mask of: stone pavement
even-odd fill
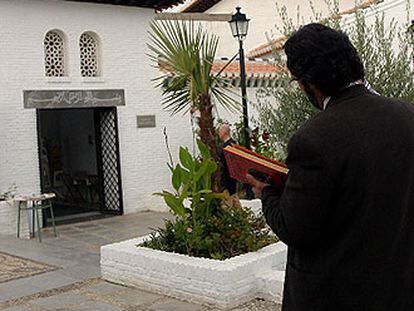
[[[68,225],[63,225],[58,227],[59,238],[54,238],[49,228],[43,230],[44,241],[40,244],[37,239],[27,240],[16,239],[12,237],[0,236],[0,251],[11,255],[29,259],[37,262],[56,267],[54,271],[0,283],[0,310],[17,311],[29,310],[33,311],[50,310],[89,310],[93,311],[108,310],[120,310],[185,311],[211,310],[212,309],[136,289],[112,284],[101,280],[99,264],[100,257],[99,250],[101,245],[112,243],[147,234],[151,229],[160,226],[165,218],[170,218],[170,214],[164,213],[143,212],[133,214]],[[241,311],[256,310],[279,310],[279,306],[268,302],[257,300],[236,309]]]

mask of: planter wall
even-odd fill
[[[252,210],[255,215],[258,216],[262,211],[262,204],[260,199],[254,199],[252,200],[240,200],[241,205],[244,207],[246,207]]]
[[[17,203],[12,200],[8,201],[0,201],[0,234],[6,235],[10,235],[17,236]],[[30,239],[29,222],[29,218],[28,211],[23,210],[21,213],[20,236],[21,238]]]
[[[173,253],[169,253],[135,246],[149,237],[143,237],[101,247],[101,272],[104,279],[112,282],[140,288],[201,304],[211,305],[222,308],[231,308],[255,298],[261,298],[281,302],[284,276],[284,267],[286,260],[286,246],[280,242],[266,247],[256,252],[243,255],[222,261],[192,257]]]

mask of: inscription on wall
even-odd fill
[[[101,90],[27,90],[23,91],[24,103],[24,108],[36,108],[40,109],[57,108],[77,108],[100,107],[109,107],[125,105],[125,97],[124,90],[120,89],[103,89]]]
[[[152,128],[156,127],[156,120],[155,115],[138,115],[137,118],[137,127],[140,128]]]

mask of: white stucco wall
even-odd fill
[[[192,145],[192,137],[188,117],[171,117],[161,109],[160,101],[161,95],[150,80],[159,74],[150,64],[146,55],[146,43],[148,24],[154,13],[152,9],[52,0],[1,0],[0,5],[0,38],[1,42],[0,59],[0,191],[5,191],[11,183],[15,182],[19,193],[31,193],[40,191],[39,163],[38,156],[36,110],[23,108],[23,90],[50,89],[125,89],[126,106],[118,108],[118,115],[124,207],[125,213],[161,206],[161,201],[150,194],[169,186],[169,171],[166,165],[168,158],[164,145],[163,126],[167,126],[172,152],[175,157],[180,144]],[[62,31],[66,35],[68,78],[47,80],[44,73],[44,61],[43,42],[46,32],[55,29]],[[82,80],[79,68],[79,54],[78,41],[81,34],[86,31],[92,31],[98,35],[101,42],[102,77],[89,81]],[[136,125],[136,115],[156,114],[157,128],[138,129]]]
[[[115,283],[140,288],[145,290],[170,296],[196,303],[210,306],[220,310],[229,310],[255,298],[261,298],[281,303],[282,298],[287,250],[286,245],[281,242],[269,245],[257,251],[230,258],[222,261],[188,256],[182,254],[172,253],[136,246],[149,238],[147,236],[102,246],[101,251],[101,270],[103,279]]]
[[[241,89],[239,88],[233,87],[226,93],[240,103],[240,111],[229,111],[217,105],[216,117],[224,121],[228,122],[232,124],[240,121],[242,116],[241,99]],[[254,124],[254,120],[257,120],[259,113],[257,93],[260,89],[256,87],[248,87],[247,90],[248,112],[249,119],[252,127]],[[267,102],[272,105],[278,105],[275,99],[272,95],[266,98]]]
[[[414,8],[412,0],[410,6],[410,1],[404,0],[384,0],[383,2],[374,7],[367,9],[365,17],[368,25],[372,25],[376,21],[376,16],[381,17],[383,13],[384,17],[385,24],[388,28],[391,22],[395,22],[397,25],[397,27],[401,27],[404,32],[411,23],[411,21],[414,15]],[[355,21],[355,15],[353,14],[345,17],[342,22],[344,26],[351,26]],[[395,43],[397,44],[397,39]]]

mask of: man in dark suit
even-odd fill
[[[288,254],[282,311],[405,311],[414,310],[414,107],[399,100],[379,96],[365,87],[363,65],[355,49],[346,35],[319,24],[310,24],[301,28],[289,38],[284,47],[289,71],[312,103],[322,111],[302,126],[290,140],[286,162],[290,170],[284,190],[277,190],[248,176],[255,185],[254,192],[262,199],[263,211],[269,225],[279,238],[288,245]]]
[[[229,124],[225,123],[220,125],[218,132],[219,138],[224,142],[220,151],[220,186],[222,191],[227,190],[231,196],[232,195],[236,194],[237,188],[237,181],[229,176],[230,175],[227,164],[224,154],[223,149],[229,146],[236,144],[235,140],[231,136],[231,130]]]

